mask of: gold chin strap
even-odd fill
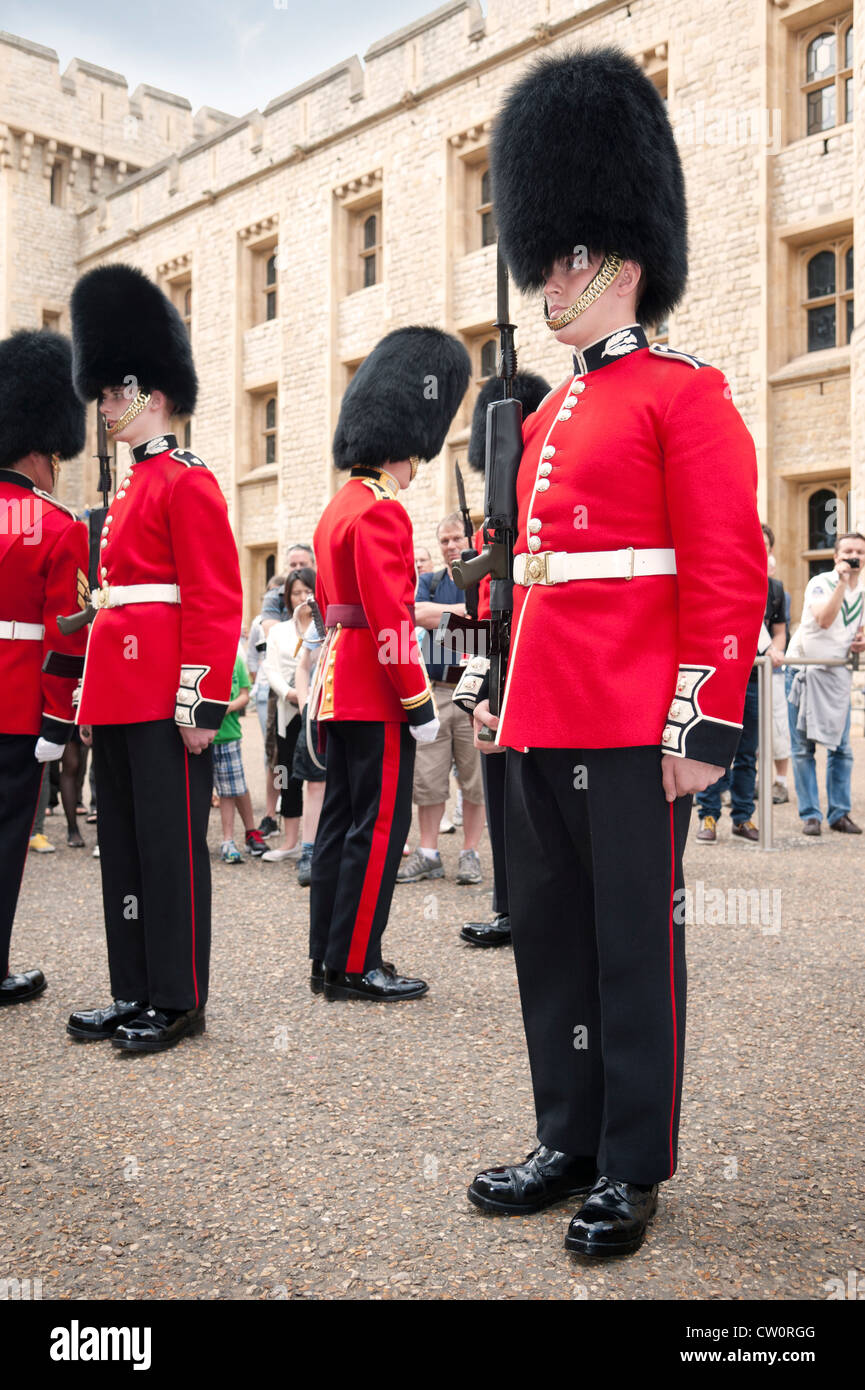
[[[413,455],[409,457],[409,460],[411,469],[410,476],[410,480],[414,480],[417,474],[421,461],[419,456]]]
[[[107,428],[107,433],[109,437],[115,436],[137,417],[149,402],[151,398],[150,394],[139,390],[136,396],[122,416],[118,419],[114,425]]]
[[[58,453],[53,453],[50,457],[50,463],[52,471],[52,487],[55,487],[60,473],[60,459]]]
[[[624,261],[619,255],[607,255],[590,283],[574,304],[555,318],[548,317],[545,310],[545,321],[550,331],[557,332],[579,316],[609,288],[623,267]]]

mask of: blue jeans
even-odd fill
[[[758,688],[756,680],[751,680],[747,685],[743,714],[743,728],[739,744],[729,773],[697,796],[698,814],[701,822],[707,815],[719,820],[721,813],[721,792],[729,788],[731,795],[731,812],[734,825],[740,825],[752,819],[755,808],[754,795],[756,776],[756,759],[758,744]]]
[[[814,819],[820,822],[823,818],[820,810],[815,758],[815,741],[807,739],[797,728],[798,708],[788,703],[788,716],[791,740],[791,750],[799,816],[803,820]],[[849,813],[851,808],[851,780],[853,757],[850,741],[851,714],[849,708],[840,744],[837,749],[827,749],[826,787],[828,806],[827,818],[830,826]],[[797,670],[794,666],[785,669],[785,688],[788,695]]]

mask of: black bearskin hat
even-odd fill
[[[104,387],[126,385],[130,377],[142,391],[160,390],[170,399],[178,416],[194,413],[198,384],[187,331],[178,312],[161,290],[141,270],[125,265],[105,265],[88,272],[75,284],[70,303],[73,343],[75,388],[84,401],[98,399]]]
[[[481,386],[473,412],[467,458],[472,468],[484,473],[486,464],[486,427],[487,407],[494,401],[504,399],[503,381],[497,377],[490,377]],[[517,372],[512,381],[512,397],[520,401],[524,419],[535,410],[551,389],[549,383],[539,375],[525,371]]]
[[[453,336],[437,328],[412,326],[389,332],[365,358],[343,396],[333,444],[334,465],[341,470],[357,465],[376,467],[415,455],[424,460],[433,459],[439,452],[467,388],[471,372],[470,358],[464,346]]]
[[[523,291],[541,289],[549,266],[583,246],[595,253],[617,254],[640,264],[643,273],[639,317],[646,326],[661,322],[681,299],[687,276],[687,218],[683,175],[675,140],[663,100],[655,86],[632,59],[613,46],[541,58],[509,92],[494,124],[490,153],[494,206],[501,250],[515,281]]]
[[[81,452],[85,443],[85,409],[73,389],[71,344],[65,336],[49,331],[18,330],[0,344],[0,467],[10,467],[32,451],[50,456],[55,454],[61,459],[69,459]]]

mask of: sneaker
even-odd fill
[[[446,834],[455,833],[456,825],[448,819],[446,813],[442,818],[439,827],[439,834]]]
[[[698,831],[695,838],[699,841],[706,842],[714,842],[717,840],[716,819],[708,814],[701,822],[701,827]]]
[[[92,857],[96,858],[100,858],[100,849],[98,843],[94,848],[92,852]]]
[[[299,886],[305,887],[309,887],[311,882],[311,870],[312,856],[309,852],[301,854],[297,864],[297,878]]]
[[[252,829],[245,834],[245,843],[247,851],[254,857],[262,857],[265,853],[267,849],[267,845],[260,831],[256,829]]]
[[[243,862],[243,856],[239,851],[233,840],[222,845],[221,854],[221,858],[224,863],[234,864]]]
[[[56,847],[49,841],[45,835],[40,833],[31,837],[29,841],[29,849],[37,853],[51,853],[55,852]]]
[[[272,817],[265,815],[262,819],[258,827],[258,832],[265,838],[269,838],[278,832],[278,825],[276,820]]]
[[[460,853],[458,872],[456,878],[456,882],[463,885],[478,884],[483,881],[480,862],[478,852],[474,850],[464,850]]]
[[[409,857],[397,873],[397,882],[416,882],[426,879],[436,879],[444,877],[444,870],[439,853],[434,859],[422,853],[419,847]]]
[[[781,784],[776,782],[773,787],[773,797],[772,795],[773,804],[786,804],[789,800],[789,796],[787,787]]]

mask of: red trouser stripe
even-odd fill
[[[388,850],[398,785],[401,747],[401,723],[387,721],[384,725],[384,744],[381,772],[381,784],[378,811],[373,831],[372,841],[350,945],[346,967],[347,973],[362,973]]]
[[[192,969],[195,998],[195,1007],[199,1008],[199,998],[195,954],[195,913],[194,880],[193,849],[192,845],[190,796],[189,779],[189,751],[184,747],[186,788],[189,861],[190,888],[191,929],[192,933]]]
[[[670,1175],[672,1177],[675,1165],[673,1139],[676,1102],[677,1068],[677,1022],[675,988],[674,949],[674,916],[675,870],[676,863],[674,814],[675,802],[670,802],[671,887],[670,891],[669,935],[670,971],[670,987],[673,1033],[673,1072],[669,1138],[670,1160]]]

